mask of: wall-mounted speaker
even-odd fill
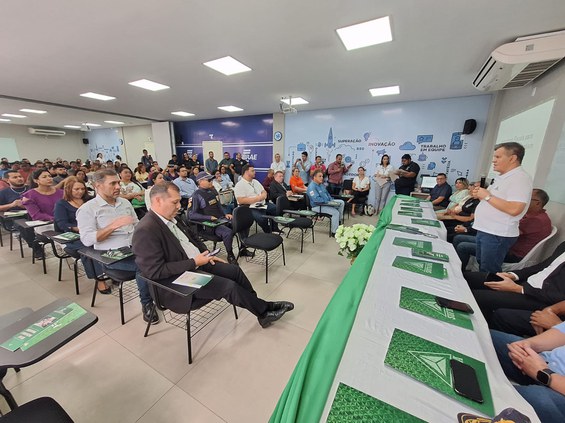
[[[475,131],[477,124],[476,120],[473,119],[469,119],[465,121],[463,129],[462,134],[471,134]]]
[[[89,145],[89,139],[87,138],[83,138],[82,140],[83,144],[87,145],[88,143]]]

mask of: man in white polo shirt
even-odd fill
[[[276,206],[266,201],[268,195],[262,184],[255,179],[255,170],[253,166],[248,164],[242,167],[242,177],[239,182],[235,185],[234,194],[239,205],[248,206],[252,208],[252,214],[254,219],[265,233],[280,232],[277,224],[273,221],[265,218],[265,214],[276,216]]]
[[[476,209],[473,227],[477,231],[476,244],[476,257],[481,272],[500,272],[504,258],[519,236],[519,221],[527,211],[533,187],[531,178],[523,169],[521,165],[525,151],[521,144],[513,142],[496,144],[492,162],[494,171],[499,172],[499,175],[495,177],[494,182],[488,189],[476,186],[472,192],[473,197],[482,200]]]
[[[284,174],[286,170],[286,165],[282,160],[281,162],[281,157],[279,153],[274,154],[274,162],[272,162],[270,167],[274,172],[275,173],[280,170]]]

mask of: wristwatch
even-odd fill
[[[488,195],[483,199],[488,202],[489,201],[490,201],[492,197],[490,196],[492,195]]]
[[[555,372],[548,368],[545,368],[545,369],[538,371],[536,377],[537,381],[546,386],[549,386],[551,382],[551,375],[555,373]]]

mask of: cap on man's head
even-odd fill
[[[199,182],[202,180],[210,180],[214,179],[214,176],[207,173],[208,172],[202,171],[196,175],[196,181]]]
[[[402,155],[401,159],[406,159],[411,160],[411,155],[409,154],[405,154],[403,155]]]

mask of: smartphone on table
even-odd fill
[[[453,388],[457,393],[478,403],[483,403],[483,398],[478,380],[475,369],[469,365],[468,365],[457,360],[451,359],[450,363],[452,374]]]
[[[443,297],[436,296],[435,298],[438,305],[447,308],[471,314],[475,313],[469,304],[462,302],[457,301],[448,299]]]

